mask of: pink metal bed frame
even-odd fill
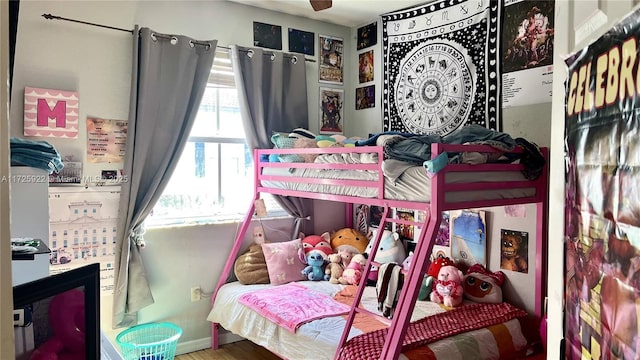
[[[543,315],[543,304],[546,293],[546,264],[548,193],[548,148],[540,148],[545,161],[541,176],[531,181],[481,182],[445,183],[445,175],[450,172],[520,171],[524,169],[523,164],[501,164],[495,163],[474,165],[466,164],[448,164],[431,178],[431,203],[384,199],[384,178],[382,170],[383,148],[375,145],[352,148],[282,149],[254,150],[254,160],[273,154],[378,153],[378,162],[374,164],[336,164],[268,162],[254,161],[255,184],[254,200],[259,199],[261,193],[343,202],[348,205],[347,224],[351,227],[352,217],[351,205],[362,204],[384,207],[381,227],[386,222],[421,226],[427,231],[421,231],[410,268],[406,275],[405,282],[381,354],[381,359],[397,359],[401,352],[402,344],[417,298],[423,277],[430,264],[429,259],[441,220],[441,211],[521,204],[536,204],[535,306],[535,316],[539,323]],[[262,169],[268,167],[325,169],[329,166],[333,169],[348,169],[369,170],[377,172],[379,179],[371,181],[310,178],[290,176],[262,175]],[[265,180],[377,188],[377,198],[367,198],[289,190],[262,186]],[[447,202],[444,195],[451,193],[478,190],[535,189],[534,196],[502,199]],[[256,209],[253,200],[244,219],[211,300],[212,306],[220,288],[227,281]],[[487,145],[455,145],[432,143],[432,159],[444,152],[499,152]],[[335,355],[336,360],[347,338],[357,312],[370,313],[358,307],[366,282],[361,282],[358,289]],[[424,223],[389,218],[389,209],[398,207],[425,211],[427,215]],[[364,278],[366,277],[378,246],[382,232],[378,232],[367,263]],[[212,323],[212,349],[218,349],[220,324]],[[522,152],[518,148],[515,153]]]

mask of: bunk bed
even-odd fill
[[[350,208],[354,203],[384,207],[381,228],[386,221],[422,227],[410,266],[392,319],[381,320],[385,327],[371,331],[354,325],[365,317],[382,318],[375,308],[375,289],[360,281],[346,314],[322,318],[305,323],[292,333],[238,302],[240,295],[272,285],[243,285],[229,281],[234,263],[255,213],[255,202],[250,205],[212,298],[212,309],[208,317],[212,324],[212,346],[215,350],[219,345],[218,337],[221,326],[268,349],[279,356],[292,359],[424,358],[456,348],[456,341],[468,341],[471,335],[491,349],[487,357],[506,354],[499,344],[490,344],[485,332],[501,328],[512,341],[507,347],[521,354],[530,325],[521,325],[514,319],[462,333],[441,334],[435,343],[428,344],[426,352],[420,352],[420,341],[411,343],[406,339],[414,339],[416,329],[412,327],[417,319],[440,312],[442,308],[427,302],[417,301],[420,285],[430,262],[430,257],[440,223],[442,211],[519,204],[536,204],[535,311],[533,315],[538,322],[543,317],[543,303],[546,289],[545,268],[548,183],[548,148],[540,148],[539,153],[545,161],[534,176],[525,176],[528,165],[523,161],[471,164],[449,162],[436,172],[427,172],[427,162],[421,165],[395,164],[386,156],[384,146],[368,146],[304,149],[261,149],[254,152],[255,200],[259,199],[261,193],[343,202]],[[527,157],[526,150],[518,146],[508,152],[483,144],[461,145],[434,143],[430,147],[432,161],[467,154],[511,155],[523,159]],[[390,218],[391,208],[403,208],[426,211],[425,223]],[[334,285],[327,282],[305,281],[304,285],[333,297],[344,289],[344,285]],[[315,162],[274,162],[264,161],[271,155],[318,155]],[[354,342],[365,334],[376,334],[376,338],[364,339],[365,344],[377,343],[377,349],[346,351]],[[378,232],[364,271],[364,279],[373,263],[382,232]],[[347,211],[347,225],[351,222],[352,211]],[[516,356],[512,353],[507,358]]]

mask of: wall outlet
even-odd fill
[[[201,288],[198,286],[194,287],[192,287],[191,290],[190,295],[191,293],[191,301],[194,302],[201,300]]]

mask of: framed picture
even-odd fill
[[[315,35],[313,32],[309,32],[290,28],[288,30],[289,51],[292,52],[313,56],[315,55]]]
[[[271,49],[282,50],[282,31],[281,26],[257,22],[253,22],[254,42],[254,46],[262,47]]]
[[[343,53],[344,47],[343,40],[344,39],[325,35],[319,35],[320,52],[319,67],[319,81],[326,83],[343,84]]]
[[[501,264],[500,268],[504,270],[515,271],[523,273],[528,273],[528,233],[523,231],[501,229]]]
[[[356,110],[358,110],[375,107],[375,85],[372,85],[363,87],[356,88]]]
[[[377,42],[377,22],[375,22],[357,29],[357,50],[359,50],[375,45]]]
[[[343,89],[320,87],[319,96],[319,104],[320,112],[319,116],[320,122],[319,126],[320,130],[320,134],[343,134],[343,115],[344,93]]]
[[[359,54],[359,83],[370,82],[374,80],[374,53],[372,49],[363,53]]]

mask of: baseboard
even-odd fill
[[[105,334],[101,332],[101,360],[123,360],[123,358],[120,354],[116,347],[108,338]]]
[[[209,338],[205,338],[183,342],[178,342],[176,349],[176,355],[179,355],[193,352],[210,348],[211,346],[211,337],[207,337]],[[220,344],[224,344],[231,343],[239,341],[244,340],[244,338],[229,332],[219,334]]]

